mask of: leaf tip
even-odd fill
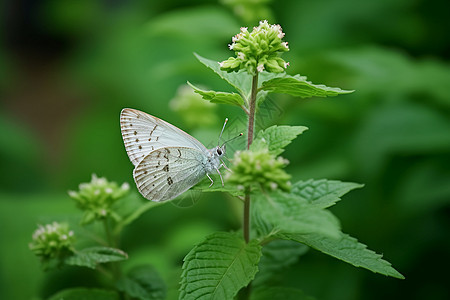
[[[341,90],[341,94],[349,94],[355,92],[355,90]]]
[[[406,279],[405,276],[392,267],[392,266],[391,264],[391,269],[392,269],[389,273],[385,274],[384,275],[396,278],[397,279],[405,280]]]

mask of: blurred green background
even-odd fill
[[[115,181],[132,183],[132,165],[127,158],[120,134],[119,113],[123,106],[140,109],[185,129],[207,145],[215,142],[224,117],[230,117],[229,135],[244,126],[244,116],[238,109],[227,107],[184,106],[179,98],[187,81],[213,89],[230,90],[213,73],[196,60],[192,52],[220,61],[231,55],[227,45],[240,26],[255,26],[260,18],[282,26],[291,50],[283,57],[291,63],[287,73],[306,75],[312,82],[356,90],[354,94],[325,99],[302,100],[280,95],[271,95],[258,125],[264,127],[273,124],[304,125],[310,129],[289,146],[284,154],[291,162],[288,168],[294,179],[324,178],[365,183],[365,187],[350,194],[332,210],[342,221],[342,229],[384,256],[407,278],[401,281],[356,268],[311,250],[280,276],[287,286],[296,286],[318,299],[450,299],[447,273],[450,268],[450,58],[449,19],[450,2],[442,0],[395,0],[361,1],[357,0],[279,1],[260,0],[180,1],[7,0],[2,3],[2,42],[0,48],[0,160],[0,299],[44,299],[64,287],[98,285],[94,272],[75,267],[44,273],[27,245],[37,224],[76,219],[80,214],[66,192],[89,180],[92,172]],[[171,297],[175,295],[183,256],[204,236],[214,231],[240,228],[240,214],[235,202],[221,195],[206,194],[190,209],[168,204],[150,210],[125,231],[121,247],[131,256],[129,264],[148,262],[154,265],[168,282]]]

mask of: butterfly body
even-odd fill
[[[220,168],[223,163],[222,164],[221,158],[224,156],[225,152],[225,146],[221,147],[217,146],[208,150],[207,160],[205,162],[204,167],[207,172],[207,174],[209,174],[213,173],[216,169]]]
[[[158,118],[137,110],[127,108],[122,110],[120,118],[122,135],[127,153],[134,166],[133,176],[139,191],[144,197],[152,201],[165,201],[173,199],[184,192],[197,183],[206,175],[212,181],[209,175],[215,172],[220,173],[219,169],[224,165],[221,159],[225,153],[225,145],[208,149],[196,139],[178,128]]]

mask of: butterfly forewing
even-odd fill
[[[120,117],[121,131],[127,153],[132,163],[136,166],[151,152],[155,149],[176,146],[190,147],[201,151],[206,151],[206,148],[197,140],[178,128],[158,118],[137,110],[127,108],[122,110]]]
[[[141,160],[134,170],[134,178],[139,191],[146,198],[152,201],[164,201],[173,199],[184,192],[197,183],[205,176],[204,161],[205,154],[198,150],[193,148],[183,147],[167,147],[157,149],[151,152]]]

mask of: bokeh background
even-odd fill
[[[226,135],[242,125],[243,113],[237,109],[224,106],[206,107],[185,99],[186,91],[182,86],[188,81],[211,89],[230,90],[213,73],[195,59],[193,52],[220,62],[231,55],[227,45],[240,26],[255,26],[260,18],[282,26],[291,50],[284,56],[291,65],[287,73],[306,75],[312,82],[356,90],[353,94],[334,98],[302,100],[280,95],[271,95],[259,126],[274,124],[303,125],[311,128],[289,146],[284,154],[291,162],[287,169],[294,179],[324,178],[365,183],[365,188],[349,193],[332,211],[342,220],[343,230],[386,257],[407,279],[397,280],[356,268],[311,250],[280,276],[287,286],[299,287],[317,299],[450,299],[448,280],[450,245],[450,41],[450,2],[443,0],[389,0],[367,1],[353,0],[281,1],[259,0],[186,1],[62,0],[6,0],[1,3],[2,42],[0,48],[0,299],[44,299],[64,287],[98,285],[93,272],[75,267],[45,273],[27,246],[38,223],[76,218],[80,214],[66,192],[89,180],[92,172],[118,182],[133,183],[132,168],[122,144],[118,116],[123,107],[137,108],[164,119],[188,131],[207,145],[215,142],[225,116],[232,121]],[[240,215],[233,201],[219,194],[207,194],[190,208],[169,204],[150,210],[125,231],[122,244],[133,262],[151,262],[158,270],[174,292],[177,288],[177,277],[184,255],[209,232],[240,228]]]

